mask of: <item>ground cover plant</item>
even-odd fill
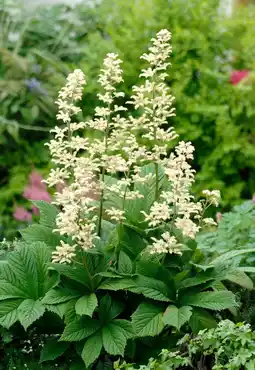
[[[197,335],[193,337],[189,335],[184,336],[178,343],[179,351],[171,352],[163,349],[160,356],[156,359],[151,358],[147,366],[140,366],[139,370],[163,370],[186,369],[210,369],[214,370],[225,369],[240,370],[240,368],[250,370],[254,368],[255,362],[254,334],[249,325],[241,323],[235,324],[227,319],[219,323],[216,329],[207,329],[200,331]],[[130,370],[139,369],[130,364],[116,362],[114,368],[118,370],[123,369]]]

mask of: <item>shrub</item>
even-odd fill
[[[117,89],[122,80],[121,62],[116,54],[111,53],[106,56],[98,81],[101,86],[99,97],[101,104],[95,109],[95,118],[84,122],[77,122],[74,117],[82,110],[75,103],[81,100],[86,79],[81,70],[76,70],[68,76],[66,86],[61,89],[57,103],[59,109],[57,118],[64,122],[64,126],[56,126],[53,131],[54,137],[48,144],[55,167],[51,171],[46,182],[51,186],[62,183],[64,188],[55,194],[54,205],[41,201],[34,201],[34,205],[40,210],[40,222],[22,231],[22,239],[0,267],[0,325],[8,329],[14,325],[22,325],[25,330],[38,324],[49,313],[57,315],[62,325],[55,334],[62,334],[53,351],[48,349],[48,359],[55,358],[54,351],[66,343],[65,351],[71,351],[74,347],[87,367],[106,363],[111,367],[116,356],[137,360],[146,355],[160,352],[162,348],[174,346],[183,333],[192,332],[197,333],[200,329],[217,327],[217,311],[228,309],[234,311],[236,304],[235,295],[229,290],[221,288],[221,282],[226,280],[235,281],[231,274],[235,267],[230,258],[224,265],[225,255],[212,261],[208,267],[198,263],[205,257],[197,247],[195,237],[201,227],[216,223],[211,219],[203,217],[204,210],[211,205],[218,205],[220,197],[219,191],[204,190],[204,199],[197,202],[191,194],[191,187],[195,180],[195,172],[190,165],[194,149],[190,142],[178,141],[174,127],[164,129],[168,118],[174,115],[173,99],[165,82],[169,55],[171,51],[170,41],[171,35],[167,30],[161,30],[153,40],[148,52],[141,56],[148,64],[141,72],[141,84],[133,87],[133,94],[126,104],[119,103],[125,94]],[[80,133],[86,128],[87,136]]]
[[[218,10],[219,0],[193,0],[177,0],[127,1],[123,0],[113,1],[104,0],[100,8],[104,32],[109,36],[98,41],[98,34],[90,37],[86,52],[89,58],[95,47],[94,36],[98,42],[97,53],[92,65],[86,65],[86,71],[93,75],[98,68],[107,44],[113,45],[114,50],[119,53],[124,65],[124,91],[130,95],[138,73],[144,62],[138,59],[139,50],[145,50],[147,39],[160,28],[172,29],[174,45],[172,60],[173,67],[167,80],[176,98],[176,109],[178,114],[174,120],[178,131],[185,140],[191,140],[197,149],[194,164],[198,174],[198,180],[194,187],[195,192],[200,195],[203,188],[219,188],[223,195],[222,205],[228,207],[239,201],[240,198],[249,199],[255,190],[254,175],[254,119],[254,80],[253,76],[254,66],[254,7],[239,10],[229,20],[222,17]],[[231,84],[233,73],[248,69],[248,77],[237,84]]]
[[[49,131],[56,123],[56,110],[54,102],[58,91],[64,83],[66,75],[70,72],[70,64],[78,61],[82,56],[82,48],[88,32],[91,28],[96,27],[96,21],[92,9],[84,8],[78,11],[63,5],[47,7],[24,7],[24,1],[0,0],[0,30],[1,34],[0,47],[0,73],[1,77],[0,86],[0,131],[1,135],[0,144],[1,151],[0,158],[0,176],[1,180],[0,205],[0,240],[4,237],[11,239],[15,236],[20,225],[14,220],[12,215],[16,206],[21,200],[21,196],[28,177],[34,166],[45,175],[48,171],[49,157],[44,145],[45,141],[49,139]]]
[[[171,352],[163,350],[159,359],[151,359],[147,366],[140,366],[138,370],[145,370],[149,369],[158,370],[170,370],[187,368],[188,369],[199,368],[214,370],[226,369],[239,370],[240,368],[249,370],[254,368],[255,362],[255,348],[254,344],[255,336],[255,332],[251,330],[249,325],[241,323],[235,324],[228,320],[220,321],[216,329],[208,329],[201,331],[194,337],[187,335],[182,338],[179,342],[180,352]],[[114,368],[118,370],[134,370],[133,365],[123,364],[116,362]]]

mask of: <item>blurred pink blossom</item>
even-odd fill
[[[16,207],[14,212],[13,215],[14,218],[19,221],[31,221],[32,219],[32,214],[23,207]]]
[[[248,77],[249,73],[249,71],[247,70],[233,70],[231,74],[230,80],[232,85],[235,85],[242,81],[243,79]]]
[[[41,181],[43,181],[43,177],[38,173],[36,171],[32,171],[32,172],[29,177],[29,184],[24,190],[23,197],[29,200],[42,200],[46,202],[51,202],[51,197],[49,193],[47,191],[47,186]]]
[[[37,172],[33,170],[29,176],[29,181],[27,186],[25,187],[23,195],[25,199],[30,200],[41,200],[47,202],[51,202],[51,197],[49,193],[47,191],[47,186],[42,182],[43,178],[40,173]],[[32,206],[32,213],[30,212],[23,207],[16,207],[14,211],[13,216],[16,220],[21,221],[31,221],[32,219],[32,214],[39,216],[39,211],[37,207],[33,205]]]
[[[254,193],[252,200],[255,204],[255,195]]]
[[[35,206],[33,204],[32,209],[32,213],[36,215],[37,216],[41,215],[40,214],[39,209]]]
[[[218,224],[219,222],[220,221],[222,217],[222,213],[221,212],[217,212],[216,215],[216,220]]]

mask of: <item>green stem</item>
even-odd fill
[[[103,211],[104,195],[104,190],[102,187],[100,195],[100,201],[99,214],[98,227],[98,231],[97,233],[100,238],[101,234],[102,221]],[[102,183],[104,183],[105,169],[105,167],[103,167],[102,171],[102,175],[101,179]]]
[[[99,212],[98,229],[97,234],[100,238],[101,235],[102,221],[103,214],[104,196],[104,192],[103,185],[101,190],[100,197],[100,203]],[[108,118],[107,125],[105,135],[105,153],[107,152],[108,146],[109,125],[109,116]],[[105,173],[106,171],[105,166],[103,166],[102,171],[102,172],[101,182],[104,184]]]
[[[158,199],[159,195],[159,166],[157,162],[153,165],[155,165],[155,178],[156,176],[155,181],[155,202]],[[154,141],[156,142],[157,137],[156,136],[156,126],[154,129]]]

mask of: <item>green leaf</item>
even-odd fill
[[[126,254],[122,251],[120,251],[119,255],[118,266],[118,270],[120,273],[128,275],[128,274],[132,274],[132,272],[133,268],[131,259],[129,258],[127,254]]]
[[[3,300],[13,298],[27,298],[28,294],[23,291],[14,285],[4,280],[0,280],[0,301]]]
[[[123,356],[127,340],[126,335],[122,332],[124,331],[120,329],[118,325],[114,324],[114,320],[113,322],[110,322],[102,328],[102,335],[103,345],[108,354],[115,355],[119,355]]]
[[[38,319],[43,315],[45,311],[45,307],[43,305],[39,300],[35,301],[31,299],[27,299],[22,302],[18,308],[18,318],[21,324],[24,328],[25,330]]]
[[[40,224],[49,228],[53,228],[52,229],[56,228],[56,218],[58,213],[58,209],[52,204],[44,201],[33,201],[33,204],[39,209],[40,213]]]
[[[124,229],[119,238],[119,249],[127,253],[134,258],[136,258],[146,246],[145,242],[142,236],[138,234],[138,233],[127,226],[124,226]]]
[[[211,280],[212,280],[215,278],[215,274],[213,269],[205,271],[204,271],[198,274],[194,277],[185,279],[180,282],[177,287],[179,288],[177,289],[184,289],[190,287],[199,285]]]
[[[73,321],[65,327],[64,331],[60,339],[60,340],[65,341],[79,341],[83,339],[88,337],[97,331],[99,327],[99,322],[88,317],[83,317],[82,319]]]
[[[217,323],[213,316],[205,310],[197,308],[193,308],[192,315],[189,321],[189,324],[191,328],[194,333],[198,333],[200,330],[207,329],[215,328],[217,325]]]
[[[41,363],[45,361],[54,360],[63,354],[67,349],[69,347],[69,343],[61,342],[60,342],[55,339],[50,339],[52,340],[48,340],[44,345],[40,353],[40,363]]]
[[[43,242],[49,246],[54,247],[58,246],[60,244],[60,240],[62,239],[60,235],[53,233],[52,229],[43,225],[38,224],[34,224],[20,232],[24,241],[28,243],[39,242]]]
[[[228,261],[231,259],[243,254],[249,254],[255,252],[255,248],[247,248],[249,249],[232,250],[228,252],[222,254],[214,259],[210,264],[211,265],[215,265],[219,263],[225,263],[223,262]]]
[[[188,294],[184,297],[181,300],[181,305],[188,305],[200,307],[213,310],[221,310],[229,308],[237,305],[235,300],[235,296],[232,292],[226,291],[220,291],[216,292],[201,292],[196,294],[188,295]]]
[[[109,290],[115,291],[122,290],[127,290],[128,288],[135,287],[135,284],[134,279],[118,279],[114,278],[112,279],[108,279],[103,282],[99,285],[98,289]]]
[[[4,279],[21,291],[25,292],[26,297],[36,300],[45,294],[48,288],[57,283],[56,275],[50,277],[47,265],[51,257],[51,253],[46,244],[37,242],[39,243],[28,245],[23,245],[13,252],[9,253],[7,263],[5,264],[1,264],[1,274]]]
[[[80,297],[80,293],[77,292],[70,289],[64,288],[58,288],[48,291],[42,301],[43,304],[47,304],[51,305],[63,303],[71,300],[72,299]]]
[[[108,294],[101,298],[99,306],[99,313],[100,321],[102,322],[106,322],[110,321],[116,317],[123,311],[124,307],[124,303],[116,300],[113,300]]]
[[[81,356],[83,360],[85,363],[86,367],[89,367],[99,356],[101,352],[103,345],[101,332],[99,331],[89,337],[85,343],[84,347],[83,348]]]
[[[80,315],[87,315],[91,317],[94,311],[98,304],[97,298],[95,294],[93,293],[89,294],[91,295],[86,295],[82,297],[76,302],[75,309],[77,314]]]
[[[122,331],[126,338],[126,339],[130,339],[133,338],[134,334],[134,332],[132,324],[130,321],[122,319],[116,319],[111,323],[115,323],[113,324],[118,325],[119,329],[120,330]]]
[[[127,289],[131,291],[138,294],[142,294],[146,297],[155,300],[166,302],[170,302],[171,300],[169,297],[169,291],[168,286],[164,283],[162,281],[151,278],[144,276],[140,275],[135,278],[134,283],[135,281],[135,287],[130,287]]]
[[[227,274],[226,279],[236,284],[237,284],[246,289],[251,290],[253,289],[253,282],[245,272],[235,269]]]
[[[87,287],[89,287],[89,283],[90,277],[83,266],[74,265],[70,266],[61,264],[53,264],[53,263],[49,265],[59,273],[59,274],[64,276],[81,284]]]
[[[192,314],[192,308],[188,306],[183,306],[179,308],[173,305],[170,305],[166,310],[163,317],[163,322],[164,320],[165,325],[168,325],[176,327],[179,330],[184,323],[188,322]]]
[[[240,271],[243,271],[249,273],[255,273],[255,267],[251,266],[241,266],[236,268]]]
[[[154,336],[158,335],[164,328],[162,308],[158,306],[147,303],[143,303],[138,306],[136,311],[132,315],[132,322],[135,334],[137,337]]]
[[[23,301],[23,299],[12,299],[8,300],[5,300],[0,302],[0,325],[7,329],[9,329],[18,319],[18,312],[17,310],[20,305]]]
[[[125,210],[126,216],[131,223],[136,224],[140,222],[144,221],[144,216],[141,211],[148,213],[150,208],[152,204],[155,199],[155,193],[156,179],[152,175],[146,182],[142,183],[138,182],[134,184],[134,189],[139,191],[140,194],[144,195],[144,198],[140,199],[135,199],[135,201],[131,200],[126,201]],[[154,174],[155,170],[153,163],[149,163],[141,167],[140,175],[141,177],[146,176],[150,174]],[[162,188],[164,181],[165,176],[163,168],[159,165],[158,172],[158,182],[159,188]]]

